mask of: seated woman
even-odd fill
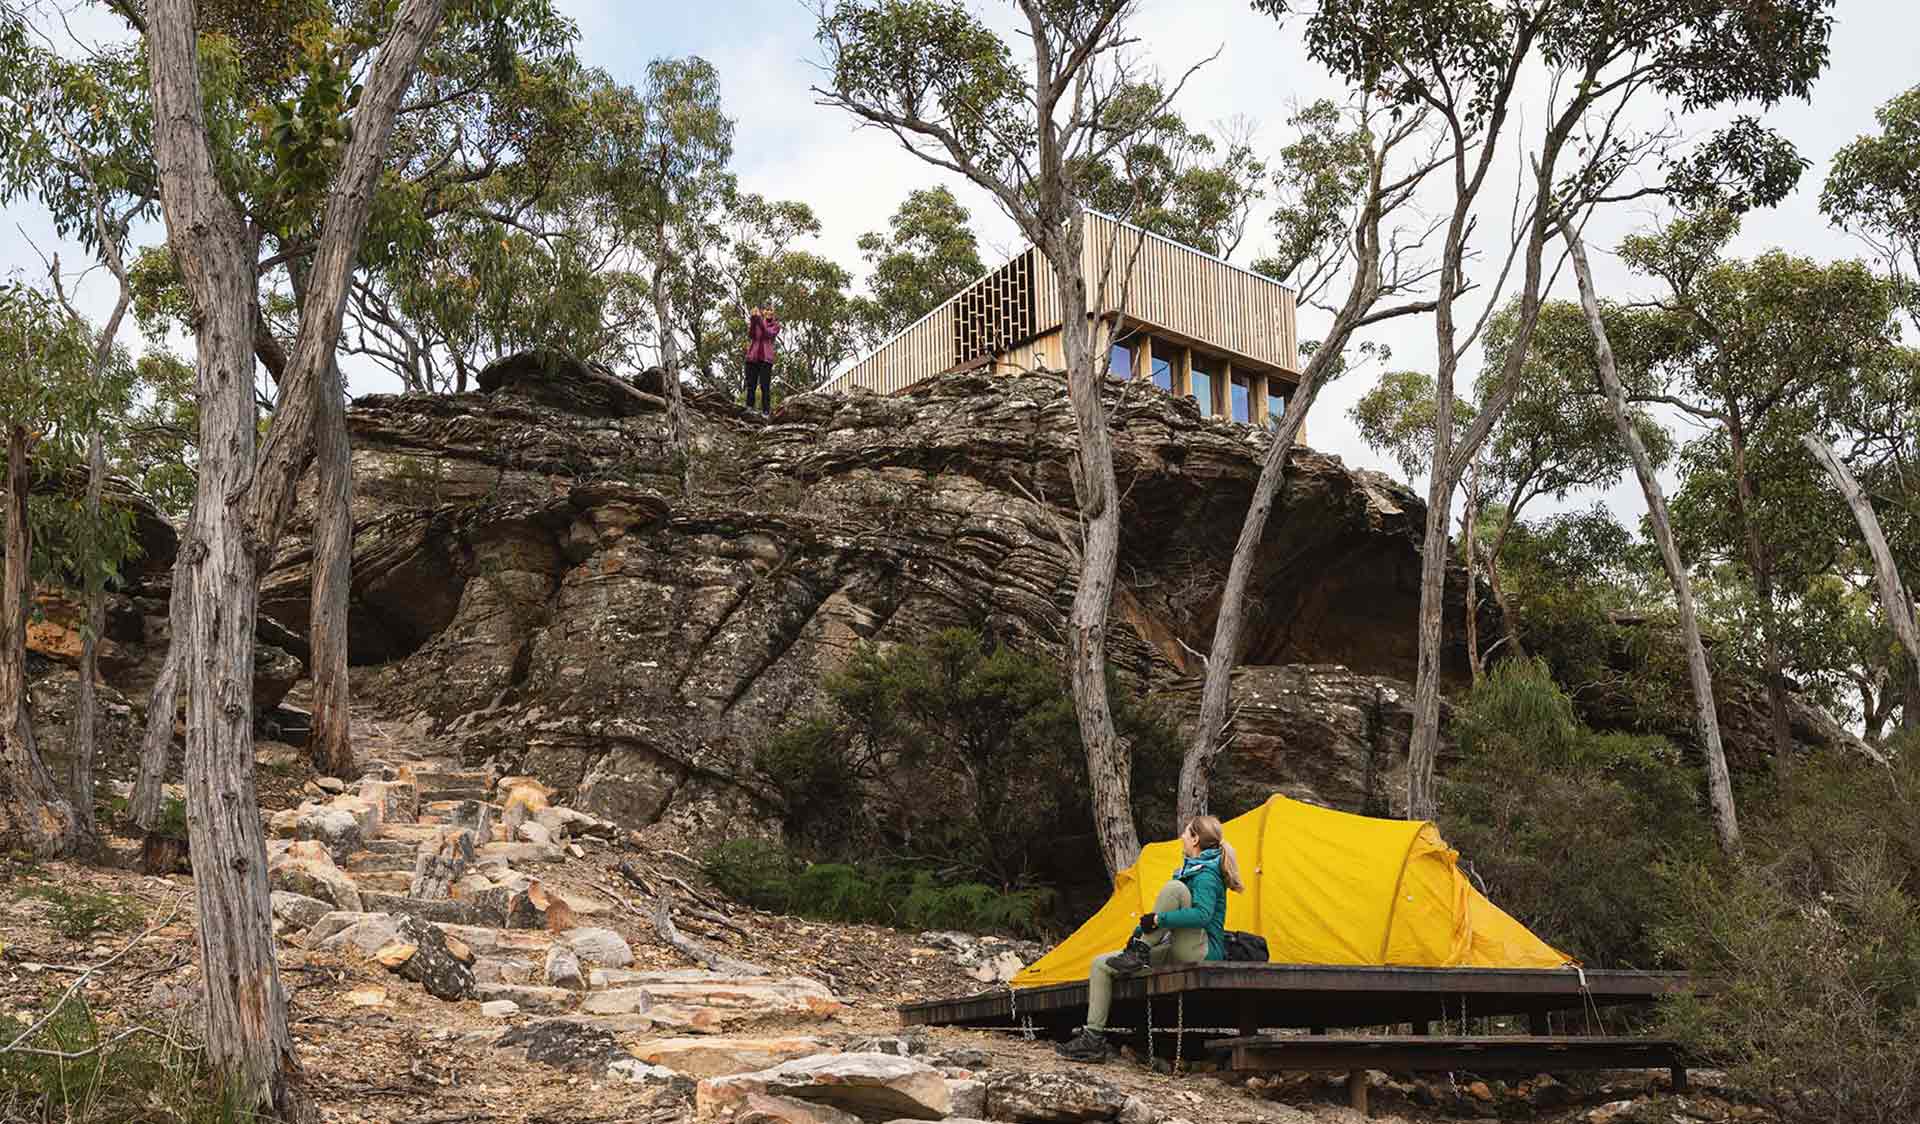
[[[1151,967],[1225,959],[1226,891],[1244,891],[1233,849],[1224,842],[1221,822],[1213,816],[1199,816],[1190,821],[1180,836],[1185,859],[1175,875],[1157,894],[1154,911],[1145,914],[1123,950],[1093,958],[1089,976],[1089,1007],[1086,1025],[1074,1039],[1058,1047],[1058,1052],[1069,1060],[1096,1062],[1105,1060],[1111,1051],[1105,1038],[1114,978]]]

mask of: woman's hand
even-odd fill
[[[1151,932],[1156,931],[1159,926],[1159,921],[1156,913],[1150,912],[1142,915],[1139,924],[1143,932]]]

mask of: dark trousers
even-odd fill
[[[771,405],[771,383],[773,366],[771,362],[751,361],[745,362],[745,377],[746,405],[749,410],[753,408],[756,385],[760,388],[763,413],[770,413]]]

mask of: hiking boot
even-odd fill
[[[1123,950],[1108,961],[1109,968],[1117,975],[1130,975],[1151,968],[1151,946],[1140,937],[1136,936],[1130,940]]]
[[[1105,1062],[1112,1053],[1103,1033],[1089,1028],[1084,1028],[1070,1041],[1056,1045],[1056,1052],[1066,1060],[1090,1063]]]

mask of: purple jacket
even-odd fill
[[[748,362],[763,362],[771,364],[775,359],[775,340],[780,331],[781,326],[776,317],[765,317],[755,316],[751,318],[749,332],[750,344],[745,357]]]

